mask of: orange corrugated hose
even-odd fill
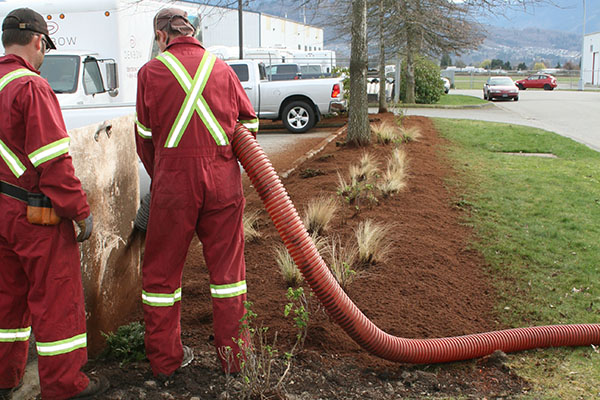
[[[476,358],[490,354],[497,350],[512,352],[536,348],[563,346],[581,346],[600,343],[600,324],[586,324],[545,326],[513,329],[454,337],[429,339],[410,339],[395,337],[384,332],[376,326],[361,312],[340,287],[316,249],[278,176],[266,155],[251,133],[239,123],[235,130],[232,144],[234,152],[241,163],[262,200],[286,247],[311,288],[330,315],[354,341],[371,353],[387,360],[409,363],[439,363]]]

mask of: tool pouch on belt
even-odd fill
[[[28,193],[27,198],[27,218],[28,222],[38,225],[57,225],[60,221],[60,217],[56,214],[48,197],[40,193]]]

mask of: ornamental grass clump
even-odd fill
[[[402,139],[402,141],[407,142],[417,141],[422,137],[422,133],[418,127],[412,127],[408,128],[402,127],[400,128]]]
[[[401,149],[397,148],[393,150],[391,155],[388,159],[386,171],[384,173],[380,182],[376,185],[384,197],[388,197],[404,189],[407,184],[407,173],[406,175],[407,164],[406,153]]]
[[[326,232],[332,220],[339,208],[339,203],[336,198],[323,196],[318,197],[310,200],[304,210],[304,215],[303,222],[309,234],[313,234],[321,235]]]
[[[243,218],[243,225],[244,235],[245,241],[250,242],[259,239],[262,235],[258,229],[260,221],[259,217],[260,213],[259,211],[255,211],[248,214],[244,213]]]
[[[328,259],[331,271],[341,288],[345,290],[353,281],[355,278],[357,273],[355,268],[358,252],[355,244],[342,245],[342,240],[337,236],[335,237],[331,237],[324,252]]]
[[[376,136],[378,143],[384,144],[388,144],[396,142],[400,140],[399,134],[397,128],[385,122],[379,124],[375,124],[371,125],[371,129]]]
[[[284,244],[281,243],[274,248],[275,258],[285,282],[288,287],[293,287],[295,288],[300,286],[304,279],[300,271]],[[325,248],[328,242],[324,238],[315,234],[311,234],[311,239],[319,252],[322,252]]]
[[[368,219],[359,223],[358,227],[354,230],[358,248],[358,265],[371,265],[386,260],[392,248],[389,238],[392,228],[390,225],[377,224],[373,220]]]

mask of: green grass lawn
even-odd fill
[[[450,93],[446,95],[442,95],[441,99],[435,105],[452,106],[460,106],[471,105],[485,104],[489,103],[481,98],[473,97],[475,96],[470,96],[454,94],[450,90]]]
[[[441,134],[451,141],[450,155],[458,175],[450,182],[458,196],[456,204],[468,210],[468,223],[473,226],[476,237],[473,246],[483,254],[496,281],[501,300],[497,310],[505,324],[515,327],[555,324],[600,323],[600,179],[600,154],[569,139],[538,129],[506,124],[436,119],[435,123]],[[509,355],[509,367],[532,384],[532,391],[522,397],[528,399],[587,399],[600,398],[600,352],[591,347],[534,350]],[[553,153],[557,158],[526,157],[505,154],[506,152]]]

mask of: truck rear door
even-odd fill
[[[255,71],[250,67],[254,66],[246,63],[230,63],[230,65],[238,77],[247,95],[251,102],[256,113],[259,114],[260,108],[260,100],[259,83],[260,77],[254,77]]]

